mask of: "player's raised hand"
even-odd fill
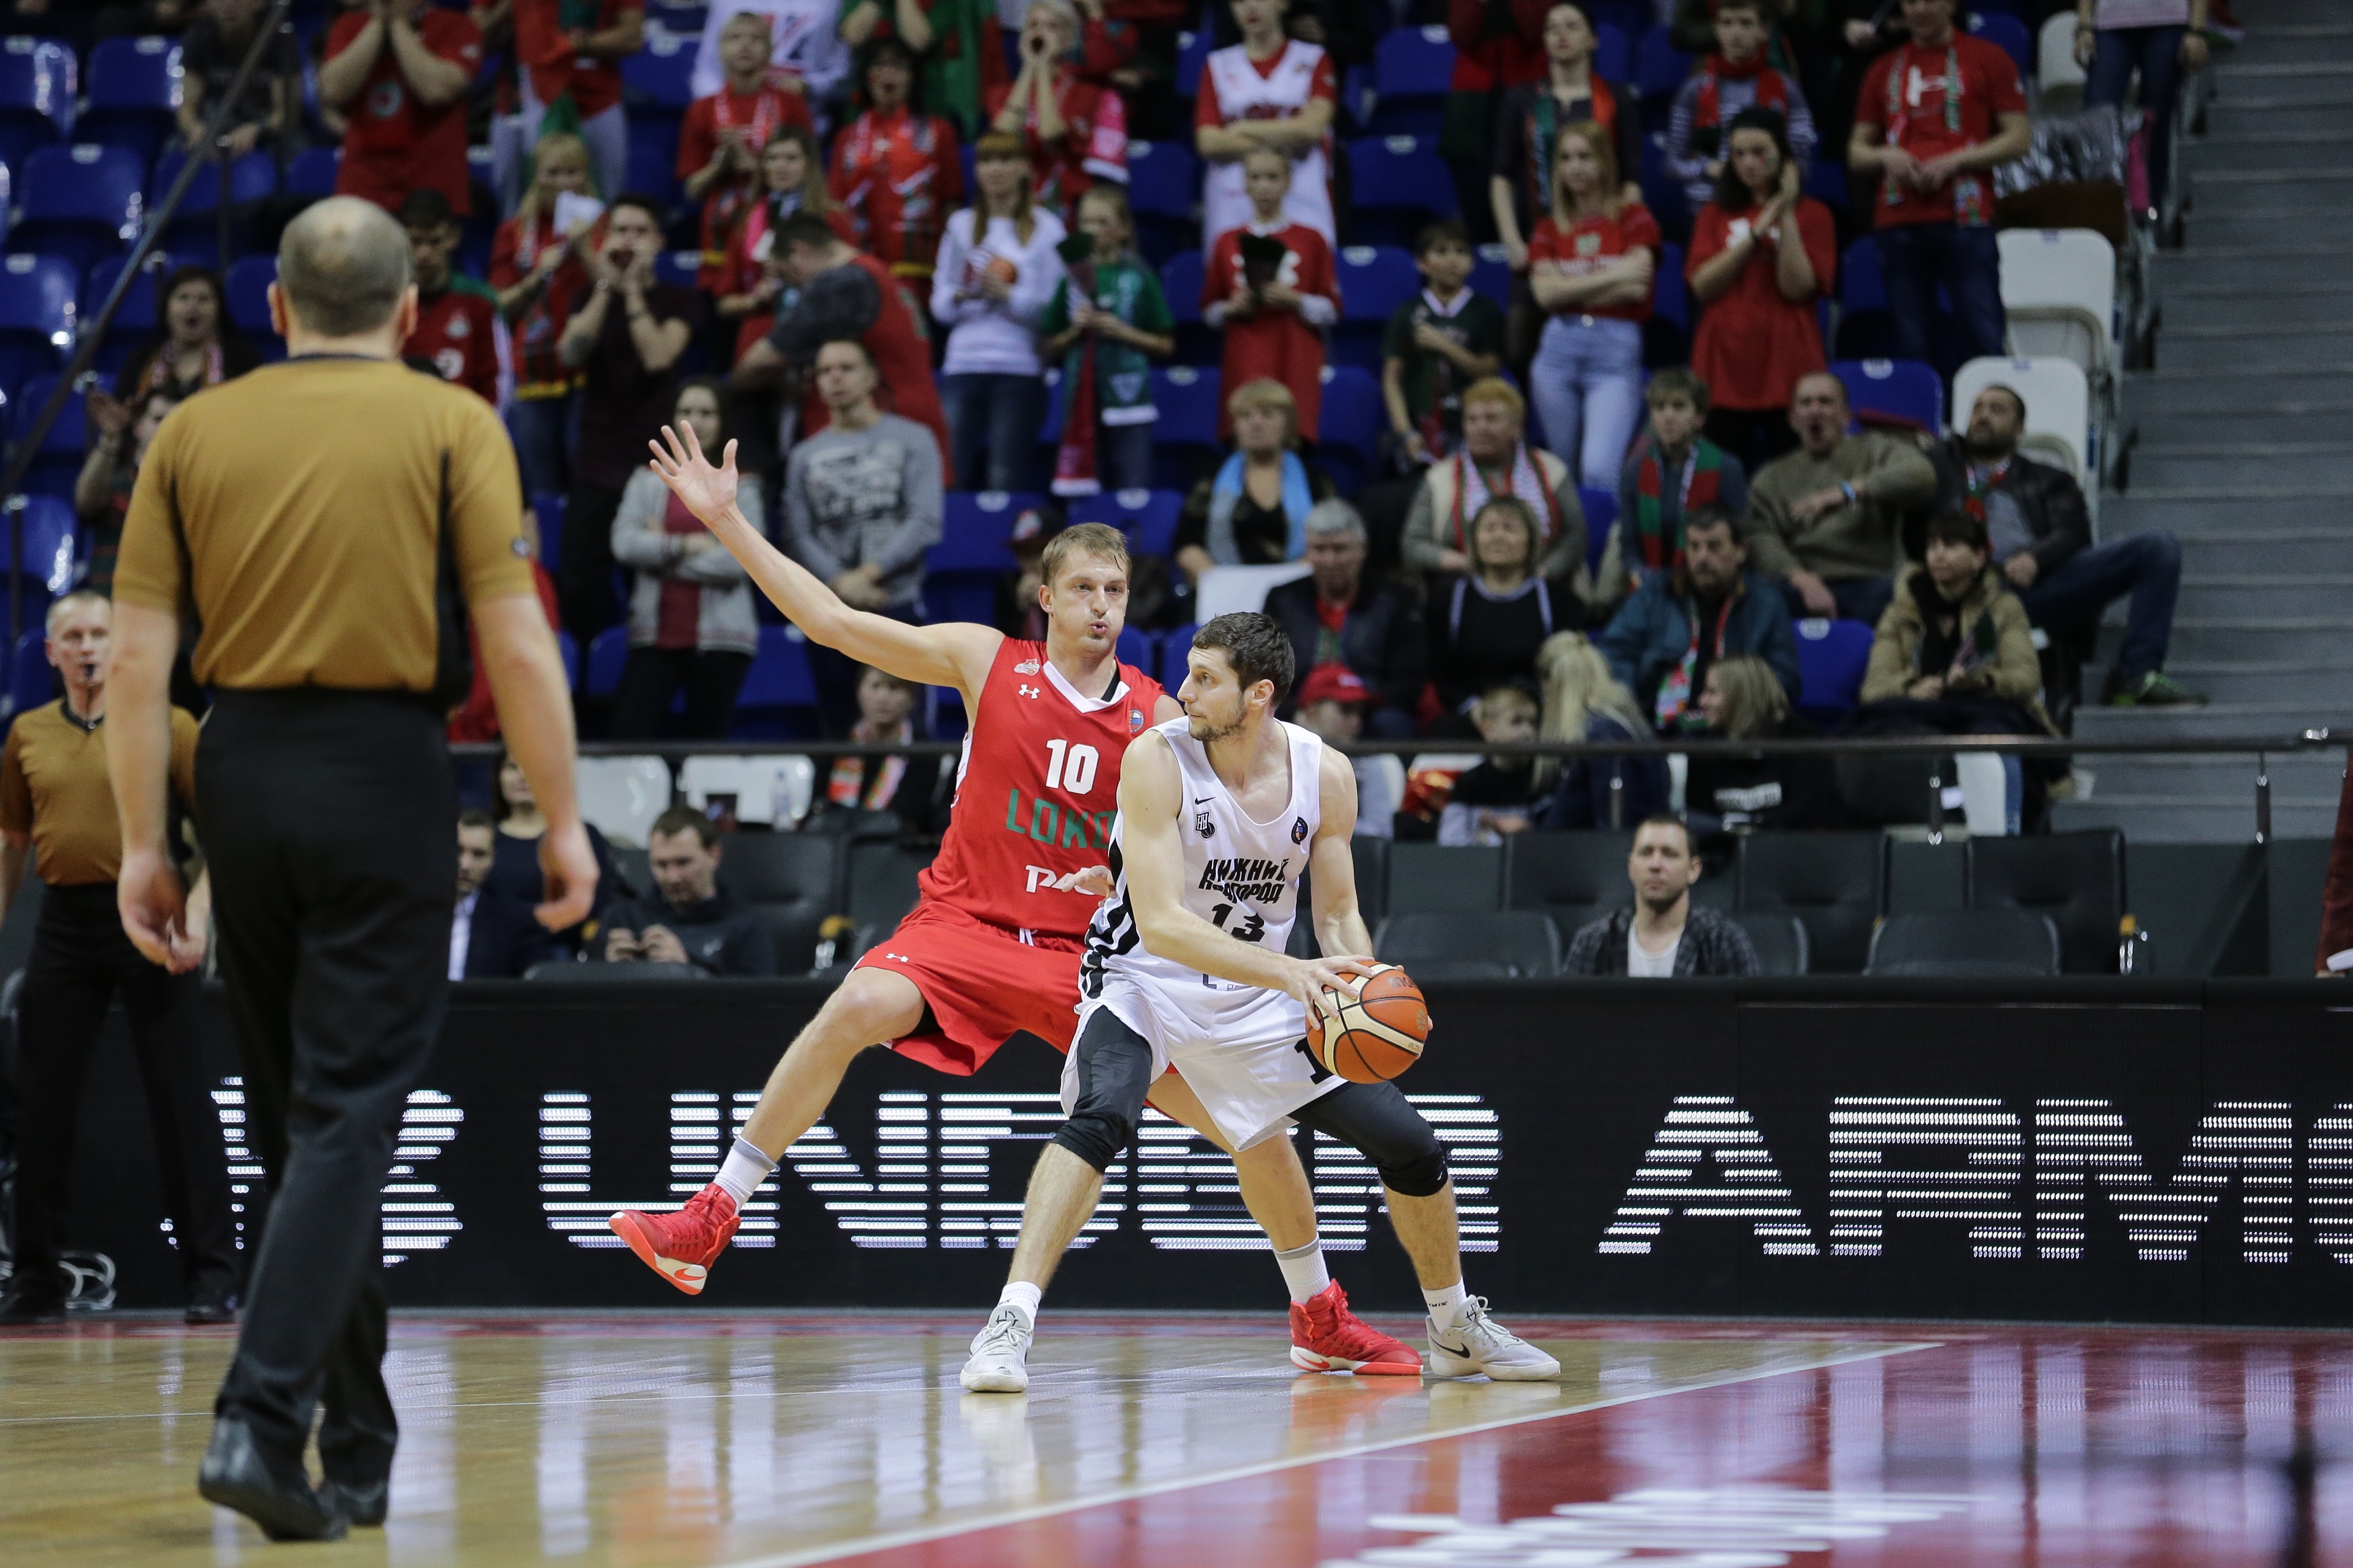
[[[1099,865],[1089,867],[1058,879],[1053,885],[1055,890],[1085,893],[1099,899],[1111,897],[1117,886],[1107,866]]]
[[[653,455],[649,466],[696,517],[709,526],[734,505],[738,484],[735,440],[727,442],[720,467],[714,468],[709,461],[691,426],[681,428],[665,424],[661,441],[648,442]]]

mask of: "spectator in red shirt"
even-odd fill
[[[911,103],[915,61],[905,43],[887,37],[871,46],[860,73],[866,107],[835,141],[830,193],[850,217],[856,246],[885,263],[895,276],[928,289],[946,218],[962,202],[962,174],[955,132],[945,119],[920,111]]]
[[[1833,294],[1836,259],[1835,219],[1824,205],[1802,195],[1799,174],[1781,116],[1775,109],[1751,107],[1731,121],[1715,196],[1695,218],[1686,273],[1692,292],[1704,306],[1693,352],[1693,368],[1713,391],[1707,426],[1711,438],[1751,471],[1796,444],[1787,418],[1788,390],[1800,376],[1827,368],[1816,302]]]
[[[1908,41],[1874,62],[1862,79],[1849,148],[1850,165],[1881,177],[1875,220],[1877,243],[1898,358],[1930,360],[1930,327],[1937,284],[1945,286],[1959,321],[1966,358],[2000,355],[2006,352],[1991,170],[2025,153],[2031,143],[2031,124],[2016,68],[2001,47],[1955,30],[1953,0],[1902,0]]]
[[[1211,53],[1201,75],[1196,103],[1196,149],[1208,166],[1203,190],[1205,246],[1219,235],[1250,221],[1242,159],[1261,147],[1282,152],[1295,164],[1285,210],[1291,219],[1316,229],[1329,245],[1336,242],[1330,184],[1330,132],[1337,104],[1337,74],[1330,56],[1319,46],[1286,37],[1283,28],[1289,0],[1231,0],[1242,41]]]
[[[584,198],[590,180],[586,144],[566,132],[543,135],[536,150],[533,184],[494,236],[489,272],[499,311],[509,331],[515,371],[514,394],[507,415],[526,492],[562,495],[569,489],[569,426],[578,374],[561,361],[557,349],[575,297],[588,287],[589,277],[579,255],[587,226],[575,216],[570,233],[559,226],[556,212],[560,197]]]
[[[1074,215],[1077,199],[1098,180],[1126,184],[1126,112],[1119,93],[1084,79],[1078,68],[1079,19],[1069,0],[1031,0],[1020,34],[1020,72],[1010,87],[991,89],[987,100],[994,132],[1020,137],[1030,159],[1033,195],[1039,204]]]
[[[1219,236],[1205,264],[1201,305],[1205,323],[1224,334],[1222,386],[1238,387],[1263,378],[1276,380],[1289,390],[1296,406],[1296,434],[1302,442],[1314,443],[1319,431],[1321,374],[1325,360],[1324,333],[1338,318],[1340,293],[1333,253],[1318,230],[1286,217],[1285,201],[1293,175],[1292,159],[1276,150],[1262,148],[1247,154],[1243,166],[1255,216],[1249,224]],[[1246,236],[1280,243],[1284,253],[1271,270],[1262,272],[1245,257]],[[1229,438],[1232,427],[1230,409],[1220,418],[1219,439]]]
[[[546,107],[567,93],[571,98],[603,192],[617,193],[628,184],[628,151],[625,111],[622,107],[619,62],[644,47],[643,6],[626,0],[512,0],[522,117],[522,150],[527,154],[535,143]]]
[[[425,0],[367,0],[334,22],[318,75],[321,102],[347,118],[336,194],[359,196],[396,213],[412,189],[438,190],[459,216],[470,213],[465,89],[481,61],[480,37],[473,22],[462,14],[432,6]]]
[[[824,218],[804,211],[782,221],[776,230],[776,246],[782,254],[787,283],[799,293],[793,305],[778,316],[769,336],[744,353],[729,383],[730,391],[757,390],[779,383],[787,369],[807,370],[825,343],[843,339],[858,341],[874,367],[877,405],[932,430],[941,453],[944,486],[953,486],[947,432],[920,305],[882,263],[846,244]],[[816,392],[813,376],[807,376],[800,408],[801,434],[809,436],[826,427],[831,412]]]
[[[722,31],[719,54],[728,78],[721,91],[695,100],[687,110],[681,131],[677,171],[690,200],[701,204],[702,268],[697,283],[706,293],[720,293],[728,284],[727,257],[731,239],[764,190],[759,159],[781,130],[795,126],[814,132],[805,94],[769,82],[770,28],[767,16],[745,11],[732,17]]]
[[[1531,371],[1530,385],[1549,448],[1578,473],[1582,487],[1611,488],[1642,412],[1641,322],[1651,314],[1654,268],[1662,240],[1657,225],[1642,204],[1624,199],[1616,165],[1613,138],[1599,122],[1585,120],[1558,128],[1550,213],[1539,222],[1529,244],[1531,289],[1538,306],[1550,312]]]
[[[412,279],[418,294],[417,321],[400,352],[403,361],[477,393],[494,407],[500,406],[504,354],[494,290],[456,271],[450,263],[461,234],[445,199],[437,191],[412,191],[399,215],[412,250]]]

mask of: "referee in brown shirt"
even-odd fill
[[[16,1267],[0,1302],[0,1324],[58,1321],[65,1315],[58,1249],[79,1102],[109,1004],[119,996],[127,1013],[192,1323],[233,1320],[238,1272],[224,1146],[202,1058],[196,976],[153,964],[127,942],[115,904],[121,844],[103,741],[110,668],[111,605],[101,594],[81,590],[60,597],[47,608],[46,654],[63,677],[64,698],[17,714],[0,750],[0,911],[15,904],[31,858],[44,890],[18,1005],[19,1167],[16,1192]],[[174,795],[190,805],[197,726],[188,712],[172,710],[170,767]]]
[[[290,357],[183,403],[158,432],[133,489],[116,578],[116,665],[107,742],[123,835],[119,904],[126,932],[153,959],[189,964],[182,881],[165,855],[166,690],[183,616],[195,617],[194,675],[216,693],[196,755],[197,817],[209,861],[220,962],[244,1058],[251,1131],[274,1192],[198,1483],[205,1498],[248,1513],[273,1538],[328,1538],[383,1519],[396,1426],[380,1372],[386,1334],[378,1205],[404,1102],[435,1045],[445,1001],[457,805],[443,736],[446,712],[467,695],[469,611],[509,744],[550,825],[539,850],[550,897],[537,913],[554,930],[586,916],[597,876],[574,795],[572,710],[557,649],[533,586],[513,450],[493,410],[472,393],[405,368],[396,356],[417,318],[406,236],[386,213],[357,198],[332,198],[311,206],[285,229],[269,304]],[[309,1485],[302,1455],[317,1401],[322,1488]]]

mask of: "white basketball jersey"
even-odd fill
[[[1314,79],[1325,53],[1320,47],[1291,39],[1270,75],[1261,75],[1240,43],[1210,54],[1204,68],[1226,122],[1265,118],[1291,118],[1304,110],[1312,96]],[[1284,203],[1283,218],[1314,229],[1336,248],[1336,229],[1330,186],[1331,174],[1325,144],[1320,143],[1293,156],[1292,186]],[[1247,194],[1241,160],[1211,163],[1203,182],[1205,253],[1224,231],[1251,223],[1255,212]]]
[[[1203,746],[1189,734],[1189,720],[1180,716],[1155,727],[1176,754],[1183,789],[1184,908],[1230,935],[1278,953],[1285,950],[1296,914],[1300,882],[1320,820],[1321,740],[1302,727],[1271,720],[1288,742],[1292,789],[1279,811],[1261,823],[1245,815],[1209,763]],[[1107,860],[1117,885],[1089,927],[1082,979],[1082,997],[1100,996],[1106,974],[1220,993],[1250,990],[1152,954],[1143,946],[1131,907],[1125,870],[1124,819],[1113,827]]]

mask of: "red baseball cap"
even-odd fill
[[[1328,700],[1349,704],[1369,702],[1372,694],[1361,679],[1345,665],[1328,663],[1312,668],[1300,688],[1298,701],[1303,706]]]

